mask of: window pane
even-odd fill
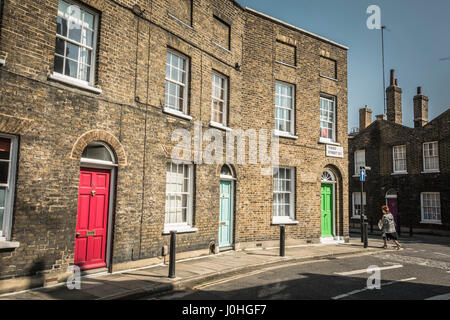
[[[56,38],[55,52],[60,55],[63,56],[64,56],[65,50],[65,41],[59,38]]]
[[[11,159],[10,158],[10,154],[11,140],[6,138],[0,138],[0,159],[7,160]]]
[[[6,188],[4,187],[0,187],[0,208],[4,208],[5,204]],[[2,220],[1,218],[0,221]]]
[[[9,162],[0,162],[0,183],[5,184],[9,183],[8,182],[9,164]]]
[[[73,61],[69,60],[66,59],[65,68],[65,75],[77,78],[77,73],[78,63]]]
[[[68,42],[67,43],[66,52],[66,56],[70,58],[71,59],[78,61],[79,53],[79,47]]]
[[[3,224],[4,214],[4,209],[0,209],[0,232],[3,228]]]
[[[58,73],[63,73],[64,59],[62,57],[56,56],[55,57],[55,62],[54,71]]]

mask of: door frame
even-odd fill
[[[116,174],[118,165],[110,162],[91,159],[81,158],[79,171],[81,171],[81,168],[92,169],[102,169],[110,171],[110,182],[109,189],[108,210],[107,225],[106,254],[105,256],[106,268],[110,267],[112,248],[113,217],[115,205],[114,201],[115,199],[115,186]],[[78,213],[77,218],[78,220]]]
[[[333,223],[332,230],[332,236],[330,236],[334,238],[337,237],[336,226],[336,216],[337,212],[336,207],[336,186],[337,182],[336,175],[331,170],[327,169],[326,168],[323,172],[323,173],[327,172],[332,178],[332,180],[327,180],[321,179],[321,183],[320,186],[322,187],[323,184],[326,184],[331,185],[332,189],[332,225]],[[322,232],[322,223],[321,225],[321,234]],[[322,219],[322,214],[321,217]]]
[[[230,247],[234,247],[235,243],[234,225],[235,223],[235,188],[237,179],[233,176],[224,175],[220,174],[219,185],[219,235],[220,233],[220,184],[222,181],[226,181],[231,182],[231,188],[230,192],[231,196],[231,219],[230,225],[231,243]],[[228,165],[227,165],[230,169],[232,173],[233,174],[235,173],[234,172],[232,168]],[[220,250],[219,242],[217,245]],[[229,248],[227,247],[221,247],[224,248]]]

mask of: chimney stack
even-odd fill
[[[359,121],[360,125],[359,126],[359,130],[360,132],[370,125],[372,121],[372,110],[368,108],[367,104],[364,108],[359,109]]]
[[[385,114],[379,114],[381,115],[376,115],[376,120],[386,120],[386,118]]]
[[[414,104],[414,126],[415,128],[422,127],[428,123],[428,103],[429,99],[428,97],[423,95],[422,92],[422,88],[418,86],[417,91],[417,95],[413,98]]]
[[[391,68],[390,75],[390,86],[386,89],[387,111],[387,120],[398,124],[402,124],[402,89],[398,85],[398,81],[395,77],[395,71]]]

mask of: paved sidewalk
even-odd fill
[[[364,249],[358,238],[352,238],[349,244],[324,244],[308,245],[286,248],[286,257],[279,257],[279,248],[267,249],[257,249],[241,251],[230,251],[208,256],[178,261],[176,265],[176,279],[168,279],[168,265],[160,265],[108,274],[82,276],[80,290],[69,290],[64,283],[52,287],[33,289],[12,294],[0,295],[0,299],[15,300],[57,300],[61,299],[76,300],[80,299],[95,300],[124,299],[134,299],[142,296],[168,292],[172,290],[192,286],[212,279],[223,278],[238,273],[248,272],[279,264],[329,258],[336,256],[351,255],[365,253],[373,253],[381,251],[382,241],[370,239],[369,248]]]

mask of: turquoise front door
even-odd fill
[[[232,202],[232,181],[220,181],[220,207],[219,230],[219,247],[228,247],[232,245],[232,224],[233,218],[232,211],[233,213]]]
[[[333,220],[333,186],[330,184],[322,184],[321,187],[321,225],[322,233],[321,233],[323,237],[328,237],[333,236],[332,230]]]

